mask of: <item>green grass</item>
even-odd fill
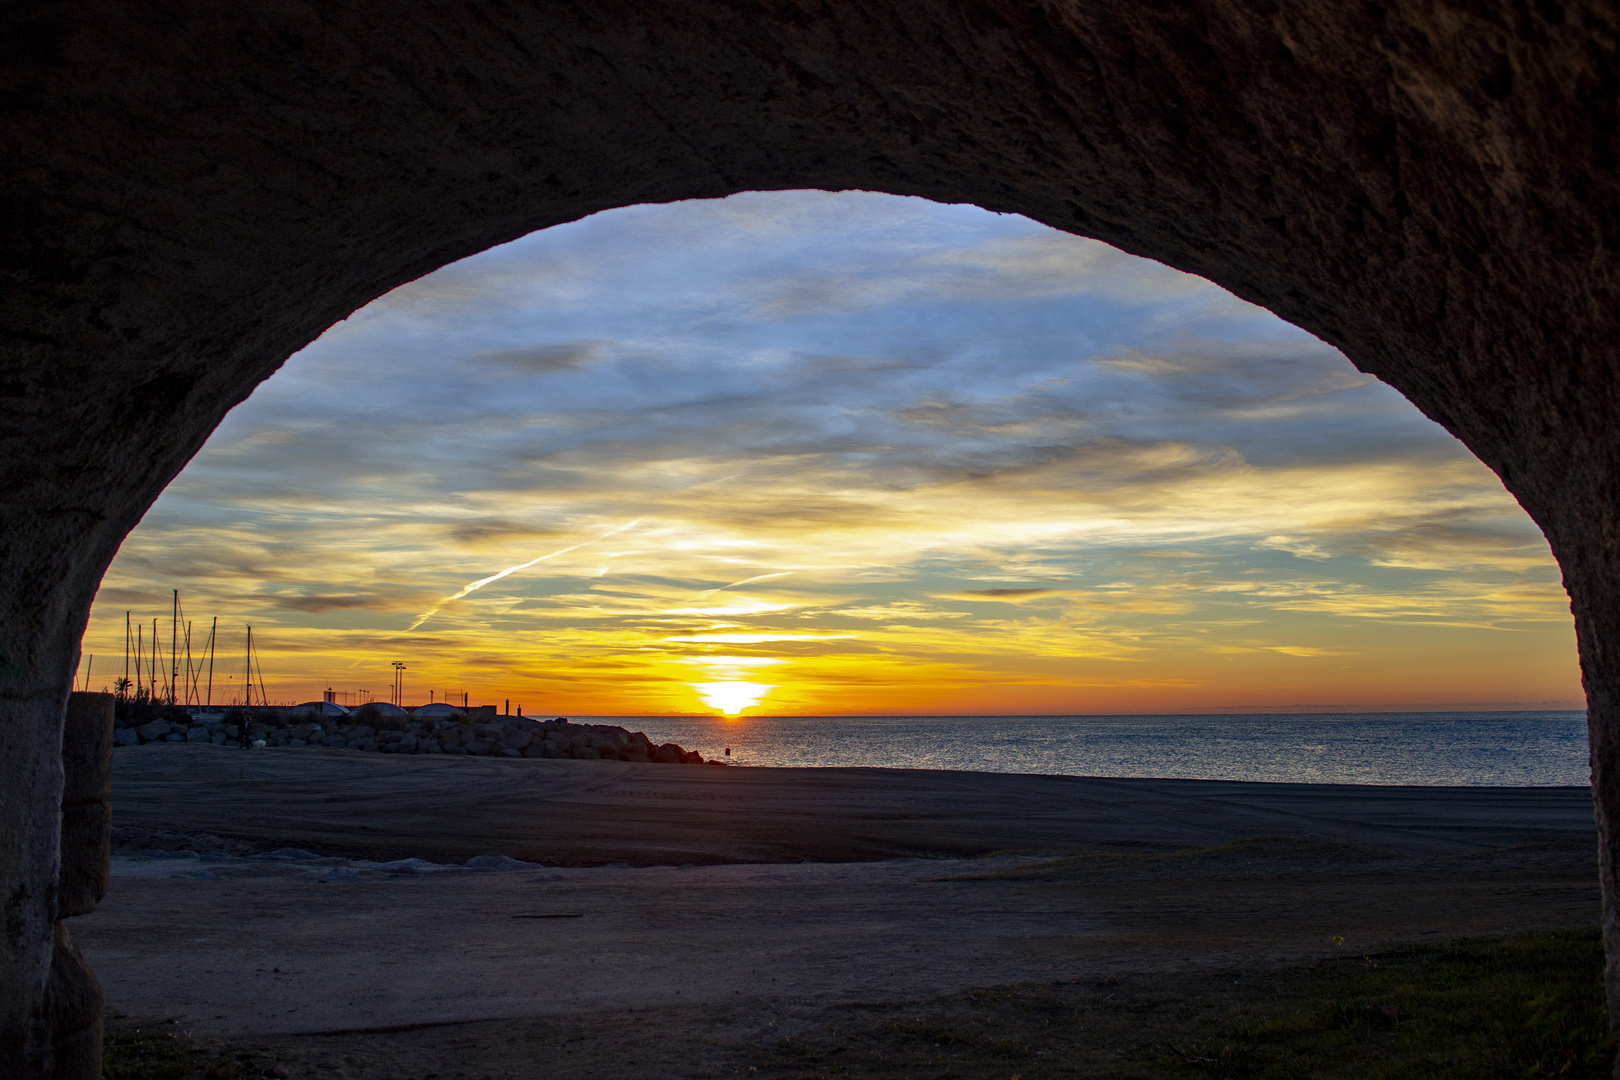
[[[1612,1053],[1603,999],[1601,942],[1596,932],[1561,931],[1472,940],[1379,954],[1201,975],[1134,975],[1076,984],[981,989],[908,1006],[856,1005],[829,1015],[829,1020],[739,1061],[745,1075],[786,1080],[840,1077],[1029,1080],[1064,1077],[1275,1078],[1597,1078],[1607,1076]]]
[[[1601,940],[1596,933],[1560,932],[1458,942],[1448,946],[1285,969],[1265,992],[1239,1004],[1184,1055],[1188,1065],[1205,1074],[1257,1077],[1327,1076],[1540,1077],[1598,1077],[1606,1075],[1611,1056],[1603,996]]]
[[[211,1047],[200,1044],[187,1033],[171,1027],[123,1027],[110,1018],[104,1040],[103,1065],[104,1080],[259,1080],[263,1078],[278,1078],[283,1075],[264,1054],[237,1047]]]

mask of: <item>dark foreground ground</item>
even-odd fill
[[[184,1075],[229,1080],[311,1073],[470,1076],[650,1074],[687,1074],[701,1061],[711,1076],[745,1076],[759,1080],[944,1077],[978,1080],[1069,1078],[1307,1078],[1512,1077],[1607,1078],[1612,1054],[1602,990],[1603,947],[1596,931],[1544,931],[1270,965],[964,989],[922,1000],[845,1003],[791,1029],[739,1030],[723,1050],[656,1015],[605,1040],[538,1022],[516,1029],[502,1021],[463,1025],[452,1034],[431,1027],[380,1035],[333,1035],[303,1046],[195,1038],[174,1025],[117,1023],[108,1044],[108,1080],[163,1080]],[[714,1025],[700,1020],[696,1027],[712,1037]]]
[[[297,1077],[640,1077],[1330,1075],[1321,1053],[1352,1063],[1341,1075],[1401,1075],[1415,1058],[1367,1072],[1398,1037],[1419,1043],[1420,1075],[1525,1075],[1541,1054],[1579,1055],[1591,1003],[1576,990],[1532,1005],[1591,966],[1598,915],[1589,796],[1579,790],[1373,788],[1110,780],[877,770],[769,770],[590,762],[379,757],[333,751],[245,752],[201,745],[121,749],[115,759],[115,813],[125,850],[168,846],[249,853],[294,846],[332,857],[320,862],[120,855],[110,897],[72,930],[101,976],[120,1030],[255,1048],[252,1068]],[[416,857],[456,864],[474,855],[503,855],[550,865],[506,872],[388,868],[356,860]],[[1441,1060],[1476,1014],[1513,1029],[1494,1041],[1496,1057]],[[1474,998],[1422,1003],[1423,993],[1449,984]],[[1512,938],[1553,929],[1575,936]]]

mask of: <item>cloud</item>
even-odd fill
[[[856,607],[843,607],[828,609],[823,612],[805,613],[811,617],[831,617],[881,621],[957,619],[969,617],[967,612],[946,611],[920,604],[913,601],[899,601],[887,604]]]
[[[274,602],[278,607],[289,610],[315,614],[331,611],[343,611],[359,609],[391,609],[395,604],[380,597],[357,595],[305,595],[275,597]]]
[[[583,368],[597,360],[607,343],[598,341],[580,341],[563,343],[544,343],[505,349],[493,350],[475,354],[474,360],[523,373],[540,375]]]
[[[414,631],[435,615],[445,605],[458,600],[488,585],[508,577],[517,572],[529,569],[540,563],[552,560],[619,533],[635,527],[640,521],[631,521],[609,530],[597,538],[583,540],[573,545],[540,555],[464,585],[454,594],[445,598],[433,607],[419,615],[408,628],[407,632]]]
[[[1262,538],[1253,545],[1256,550],[1272,550],[1283,551],[1301,558],[1323,560],[1331,558],[1332,554],[1324,549],[1317,543],[1288,536],[1279,535]]]
[[[539,527],[508,519],[496,518],[480,518],[449,523],[444,526],[447,535],[457,543],[469,546],[481,546],[503,542],[553,539],[562,534],[562,529]]]
[[[992,601],[1008,603],[1018,603],[1060,594],[1061,589],[1033,588],[1003,588],[969,589],[943,594],[936,594],[936,598],[972,601]]]
[[[665,642],[710,644],[747,645],[845,640],[857,637],[852,634],[739,633],[696,633],[665,637]]]

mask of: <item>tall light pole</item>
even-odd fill
[[[403,703],[402,699],[403,689],[402,674],[407,665],[402,662],[395,661],[391,663],[394,670],[394,685],[393,689],[394,699],[393,704],[402,707]]]

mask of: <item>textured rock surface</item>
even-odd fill
[[[120,540],[233,404],[324,328],[394,285],[499,242],[612,205],[784,187],[868,188],[1012,210],[1206,276],[1329,340],[1456,433],[1490,465],[1548,533],[1572,594],[1590,706],[1610,957],[1620,956],[1613,915],[1620,786],[1620,425],[1615,425],[1620,71],[1615,4],[1187,0],[1178,4],[925,0],[904,4],[660,2],[482,7],[348,3],[94,5],[79,0],[12,7],[0,16],[0,198],[0,521],[0,902],[0,1073],[28,1077],[47,1069],[45,986],[51,960],[62,712],[89,602]]]
[[[51,1008],[52,1046],[54,1062],[53,1080],[100,1080],[102,1075],[103,993],[98,981],[74,943],[64,922],[57,922],[54,927],[54,953],[49,979]]]
[[[509,716],[480,726],[461,714],[380,721],[397,725],[393,730],[378,731],[368,724],[349,723],[356,717],[329,717],[314,723],[297,710],[257,709],[245,721],[252,746],[301,748],[311,744],[360,751],[417,755],[444,753],[550,758],[705,764],[701,754],[673,744],[655,747],[645,734],[610,725],[578,725],[560,717],[547,721]],[[187,719],[142,721],[153,706],[139,702],[119,706],[123,714],[115,729],[109,716],[103,734],[122,747],[172,740],[237,748],[241,746],[239,725],[222,721],[222,713],[200,712],[203,722],[191,728]],[[103,712],[113,709],[109,696],[79,694],[70,699],[70,732],[72,724],[72,703],[85,698],[105,698]],[[171,733],[175,726],[188,729],[185,738]],[[110,743],[98,744],[98,752],[110,755]],[[184,715],[185,710],[167,706],[167,712]],[[64,861],[71,845],[63,839]],[[64,831],[71,822],[64,817]],[[365,717],[364,707],[356,715]]]
[[[114,700],[109,694],[73,693],[68,698],[62,742],[63,777],[60,871],[54,953],[49,979],[53,1076],[58,1080],[99,1080],[101,1075],[102,1001],[100,986],[73,942],[63,919],[90,914],[107,892],[111,846],[110,802]]]

